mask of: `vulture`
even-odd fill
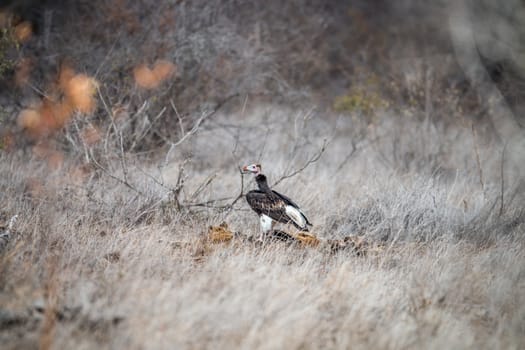
[[[288,224],[292,224],[301,231],[308,231],[308,226],[312,226],[308,219],[296,203],[286,196],[279,193],[271,189],[268,184],[266,176],[260,172],[262,169],[260,164],[253,164],[242,167],[243,173],[253,173],[255,176],[255,180],[258,186],[258,190],[249,191],[246,195],[246,199],[251,208],[259,215],[262,234],[268,233],[272,228],[275,222]]]

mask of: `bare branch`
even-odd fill
[[[80,137],[80,141],[83,147],[85,155],[86,162],[89,162],[89,156],[88,147],[84,139],[85,138]],[[77,136],[81,134],[80,129],[78,125],[77,119],[75,116],[73,119],[73,123],[72,123],[75,128],[75,131],[77,132]]]
[[[191,130],[186,133],[176,142],[171,142],[168,140],[164,140],[171,145],[166,155],[164,163],[164,167],[167,166],[168,161],[171,154],[176,147],[184,142],[188,138],[197,132],[202,123],[207,119],[217,113],[224,104],[238,95],[239,94],[235,94],[230,96],[219,102],[217,106],[210,112],[201,116],[197,121]],[[174,105],[171,106],[174,107]]]
[[[204,189],[210,185],[217,176],[217,174],[215,173],[206,178],[206,180],[200,185],[199,186],[190,197],[190,199],[193,199],[199,195]]]
[[[342,170],[342,169],[356,152],[357,150],[357,148],[353,139],[351,142],[352,148],[350,152],[346,155],[344,159],[340,164],[336,170],[335,173],[337,173]]]
[[[164,162],[163,167],[166,167],[169,160],[171,154],[176,147],[184,142],[188,138],[197,132],[200,126],[204,120],[210,116],[210,114],[203,114],[197,121],[191,130],[182,136],[177,142],[173,142],[167,141],[170,145],[168,152],[166,154]]]
[[[128,183],[127,179],[128,175],[127,166],[125,162],[124,148],[123,137],[122,133],[117,127],[114,120],[113,115],[109,107],[103,97],[99,86],[97,86],[97,90],[99,97],[102,102],[111,122],[111,124],[115,132],[119,139],[119,143],[120,149],[119,158],[124,177],[123,182]]]
[[[472,136],[473,134],[474,148],[476,157],[476,161],[478,169],[480,185],[483,193],[484,198],[485,196],[485,189],[483,177],[483,170],[481,166],[480,155],[479,157],[479,152],[474,124],[472,124],[471,126]]]
[[[29,82],[25,83],[34,91],[39,95],[51,101],[53,101],[53,98],[45,93],[43,90],[33,85]]]
[[[184,135],[185,133],[185,131],[183,123],[182,118],[179,113],[172,99],[170,99],[170,102],[171,106],[175,113],[178,119],[180,129],[181,133],[181,135]]]
[[[184,173],[184,167],[189,160],[190,159],[185,159],[179,166],[179,170],[175,187],[172,191],[173,199],[176,205],[178,210],[182,209],[181,208],[181,205],[179,197],[180,193],[182,190],[184,186],[184,180],[185,182]]]
[[[240,166],[238,169],[240,176],[241,184],[240,188],[240,192],[236,198],[229,204],[229,210],[231,210],[237,201],[243,197],[244,195],[244,175]]]
[[[138,194],[142,196],[145,196],[145,194],[132,185],[126,180],[128,179],[123,179],[119,177],[114,175],[107,169],[98,162],[95,158],[91,152],[90,157],[90,158],[94,165],[101,170],[108,176],[113,179],[124,185]]]
[[[164,182],[159,180],[154,176],[146,172],[146,171],[139,167],[136,167],[137,170],[141,173],[149,178],[158,185],[165,189],[169,191],[172,191],[173,189],[165,184]]]
[[[240,175],[240,189],[239,194],[235,197],[227,197],[209,200],[204,202],[192,203],[187,204],[186,206],[211,208],[214,209],[227,212],[226,216],[230,214],[233,209],[235,204],[242,198],[244,197],[244,178],[243,173],[241,167],[237,167]],[[230,203],[222,205],[216,205],[220,202],[223,202],[228,200],[232,200]]]
[[[246,108],[248,101],[248,96],[249,98],[248,93],[245,97],[244,102],[242,106],[241,113],[241,114],[244,118],[245,110],[246,112]]]
[[[272,187],[276,186],[284,180],[295,176],[303,171],[309,166],[314,163],[318,161],[326,149],[328,142],[325,138],[321,147],[317,153],[313,156],[301,167],[291,172],[280,177],[277,181],[273,183]]]
[[[147,134],[151,129],[157,120],[163,115],[166,110],[166,107],[163,107],[161,110],[145,130],[142,131],[139,136],[134,139],[132,144],[129,148],[130,151],[134,150],[135,148],[138,144]],[[145,119],[148,121],[149,123],[149,119]]]
[[[269,127],[267,127],[266,132],[264,138],[263,144],[257,158],[257,162],[259,162],[260,164],[261,161],[265,150],[270,132],[271,131]]]
[[[501,182],[500,201],[500,205],[499,216],[502,216],[504,212],[504,186],[505,188],[504,179],[504,165],[505,153],[507,144],[505,143],[502,151],[501,162],[500,170]]]
[[[215,199],[207,200],[209,201],[199,202],[188,203],[185,205],[190,206],[202,206],[206,207],[211,206],[217,203],[226,201],[234,199],[236,197],[230,196],[226,197],[224,197]],[[222,205],[221,208],[223,208],[226,206]]]
[[[140,172],[145,175],[154,182],[168,191],[175,206],[179,210],[183,207],[197,206],[210,207],[214,207],[213,203],[218,203],[233,198],[219,199],[201,203],[186,203],[180,200],[180,194],[183,190],[185,181],[185,171],[184,167],[190,159],[186,159],[180,164],[175,187],[168,186],[161,180],[141,169],[137,167]],[[124,185],[135,192],[139,195],[144,196],[144,194],[128,181],[127,168],[124,159],[124,150],[123,135],[117,128],[110,110],[103,97],[101,91],[97,88],[99,96],[111,121],[112,128],[119,138],[120,153],[119,156],[122,168],[123,177],[115,175],[108,169],[99,163],[91,152],[89,156],[92,163],[98,168],[103,171],[106,175]],[[189,131],[184,134],[184,128],[181,117],[178,112],[173,101],[170,101],[171,105],[179,119],[179,125],[184,135],[176,142],[165,141],[171,144],[164,161],[164,167],[166,166],[171,154],[176,147],[184,142],[190,137],[197,132],[204,121],[215,114],[228,101],[237,96],[237,94],[228,97],[223,100],[210,112],[203,114]],[[205,188],[211,184],[216,175],[214,174],[206,179],[189,198],[193,199],[199,195]],[[243,195],[244,187],[241,169],[239,168],[241,176],[241,187],[240,194],[228,205],[217,206],[218,209],[230,209]],[[154,120],[157,120],[165,111],[164,107]],[[160,201],[149,208],[151,209],[163,201]]]

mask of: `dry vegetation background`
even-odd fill
[[[6,2],[0,13],[0,218],[6,225],[0,232],[0,342],[2,349],[127,348],[253,348],[518,349],[525,348],[525,162],[523,121],[525,8],[518,1],[436,2],[427,6],[415,1],[279,1],[150,1],[106,0],[66,2],[25,0]],[[318,246],[248,239],[259,234],[258,220],[241,195],[254,186],[252,176],[240,176],[238,166],[259,160],[276,189],[297,201],[314,224],[312,231],[322,242]],[[231,242],[210,241],[207,228],[224,222],[236,233]],[[364,244],[334,247],[326,242],[342,242],[348,236]]]

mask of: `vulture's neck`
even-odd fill
[[[269,186],[268,185],[266,176],[262,174],[258,174],[255,179],[257,183],[260,190],[264,192],[271,192],[271,190]]]

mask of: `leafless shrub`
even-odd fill
[[[523,164],[514,161],[520,150],[511,142],[502,157],[500,139],[491,134],[490,111],[479,104],[475,92],[456,79],[450,57],[429,50],[424,58],[412,57],[417,47],[407,48],[407,57],[397,58],[387,39],[399,45],[404,37],[373,28],[384,28],[382,15],[367,22],[360,11],[350,13],[351,24],[327,43],[325,34],[338,32],[338,23],[347,23],[346,4],[287,2],[166,2],[152,8],[150,1],[105,0],[70,4],[73,21],[65,21],[59,12],[48,15],[47,34],[27,43],[42,50],[42,66],[31,74],[32,86],[25,87],[41,101],[64,101],[63,96],[50,100],[46,84],[60,79],[61,59],[69,57],[75,70],[97,80],[94,99],[74,113],[69,108],[67,122],[54,129],[52,135],[0,152],[0,217],[20,216],[14,234],[0,255],[0,342],[6,347],[164,348],[168,347],[261,348],[523,348],[524,322],[524,214]],[[258,219],[242,198],[255,182],[239,173],[239,165],[260,161],[272,185],[299,203],[314,225],[308,244],[291,244],[277,240],[262,243],[250,238],[259,235]],[[328,97],[359,92],[346,102],[363,98],[357,108],[332,113],[308,99],[311,87],[332,83]],[[297,103],[294,108],[277,104],[275,94]],[[357,54],[344,57],[330,47],[347,47]],[[228,230],[217,230],[210,240],[208,227],[217,228],[226,221]],[[375,251],[371,254],[362,254],[364,242]],[[262,103],[269,92],[274,93],[271,105]],[[86,32],[88,22],[105,23]],[[434,22],[417,33],[421,35],[435,26]],[[276,235],[289,229],[278,226]],[[60,50],[64,57],[49,54]]]
[[[504,214],[499,216],[500,169],[484,171],[485,196],[480,187],[470,128],[457,130],[463,137],[435,128],[427,139],[427,149],[436,149],[444,140],[455,154],[435,153],[435,164],[446,161],[449,167],[458,167],[455,177],[444,179],[431,173],[434,166],[417,142],[404,144],[418,166],[396,167],[382,159],[392,143],[381,128],[391,129],[391,123],[377,124],[374,136],[357,132],[354,146],[344,130],[357,122],[339,116],[335,133],[330,120],[319,111],[295,111],[272,107],[242,108],[236,113],[216,113],[176,147],[165,164],[169,147],[150,160],[121,150],[118,120],[109,133],[106,153],[102,142],[87,148],[90,161],[95,157],[104,170],[94,165],[80,172],[77,168],[86,151],[74,129],[68,130],[78,157],[66,157],[61,168],[50,172],[47,163],[34,157],[22,163],[20,154],[1,154],[2,211],[8,216],[19,212],[18,239],[0,257],[2,266],[0,295],[9,301],[1,306],[24,322],[1,327],[0,333],[11,347],[22,344],[13,332],[24,331],[26,341],[36,345],[40,328],[41,344],[62,347],[80,343],[88,347],[124,347],[124,343],[152,347],[165,345],[235,347],[297,347],[306,342],[313,347],[398,347],[454,344],[458,347],[510,344],[522,345],[522,309],[515,307],[522,276],[523,189],[509,185]],[[237,165],[260,159],[271,183],[283,179],[276,188],[298,201],[314,224],[313,232],[323,241],[359,234],[369,242],[387,241],[376,254],[356,254],[355,250],[335,250],[274,242],[260,244],[235,238],[235,231],[247,236],[258,235],[258,220],[240,197],[230,210],[223,210],[241,192]],[[233,235],[231,244],[203,241],[210,225],[216,226],[225,219]],[[479,144],[484,166],[500,163],[499,155]],[[410,137],[425,137],[422,128],[404,128]],[[183,180],[177,206],[170,194]],[[254,184],[247,176],[242,187],[246,190]],[[214,203],[196,207],[190,203]],[[508,184],[516,183],[508,173]],[[284,325],[294,332],[282,332]]]

